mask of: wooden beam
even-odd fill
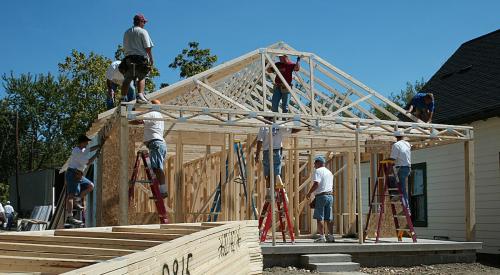
[[[175,187],[176,185],[175,199],[174,220],[179,223],[184,222],[185,216],[185,211],[183,206],[184,204],[184,188],[183,155],[183,147],[182,140],[178,139],[176,146],[175,167]]]
[[[249,111],[251,109],[249,109],[245,106],[235,101],[231,98],[225,95],[208,85],[203,82],[196,80],[196,83],[201,86],[203,87],[212,93],[216,95],[230,103],[236,107],[237,107],[243,110]]]
[[[354,153],[350,152],[347,155],[347,195],[348,219],[348,234],[354,234],[356,229],[355,226],[355,212],[354,201],[355,189],[354,189],[356,185],[354,175]]]
[[[360,244],[364,243],[363,242],[363,222],[362,203],[362,199],[361,184],[362,180],[361,169],[361,157],[360,148],[359,131],[357,131],[355,141],[356,139],[356,169],[357,167],[356,176],[356,195],[357,209],[358,217],[357,215],[358,220],[357,225],[358,223],[358,239]],[[358,125],[358,130],[359,128],[359,123]]]
[[[129,182],[129,126],[128,128],[129,123],[127,117],[127,107],[121,105],[120,128],[119,144],[120,164],[119,178],[120,177],[118,192],[119,192],[119,225],[128,225],[128,218],[129,196],[128,192]]]
[[[315,102],[314,83],[314,69],[315,65],[312,56],[309,57],[309,61],[310,81],[310,90],[311,106],[310,111],[311,109],[311,115],[314,116],[315,114]]]
[[[72,259],[62,259],[40,258],[27,257],[11,256],[0,256],[0,269],[4,272],[40,272],[44,274],[58,274],[74,270],[80,268],[89,266],[99,262],[94,260]]]
[[[175,239],[184,236],[180,234],[159,234],[143,233],[121,232],[105,232],[91,231],[69,230],[56,230],[54,233],[55,236],[67,236],[86,237],[95,238],[120,239],[143,240],[167,241]]]
[[[299,203],[300,195],[299,184],[300,186],[300,181],[299,158],[299,150],[294,150],[294,185],[294,194],[293,198],[294,210],[293,216],[294,220],[294,228],[296,236],[300,235],[299,225],[300,215]],[[299,144],[299,140],[296,136],[292,139],[294,140],[293,145],[295,149],[297,149],[297,148]]]
[[[465,172],[465,214],[466,236],[466,241],[476,241],[476,226],[475,203],[475,153],[474,142],[475,141],[472,140],[464,142],[464,150]]]

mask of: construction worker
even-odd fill
[[[409,105],[407,113],[413,113],[416,117],[425,122],[430,123],[432,119],[435,107],[434,101],[434,97],[432,93],[426,93],[418,92],[412,99],[408,105]]]
[[[151,163],[151,167],[153,170],[160,183],[160,191],[163,198],[168,196],[166,181],[164,170],[164,161],[166,157],[167,147],[164,137],[164,124],[163,117],[159,111],[152,111],[143,115],[145,119],[132,121],[131,124],[144,124],[144,144],[148,147]],[[152,104],[162,104],[159,100],[156,99],[151,101]],[[157,120],[148,120],[147,118],[159,119]]]
[[[121,88],[122,94],[122,101],[127,100],[128,89],[131,81],[136,80],[138,92],[136,99],[137,103],[149,103],[144,94],[145,86],[145,78],[149,72],[154,63],[152,52],[152,48],[154,45],[148,33],[144,28],[147,21],[143,14],[138,14],[134,16],[133,21],[134,26],[130,28],[124,33],[123,42],[125,57],[120,67],[120,71],[124,74],[125,79]]]
[[[5,224],[7,220],[6,217],[5,210],[2,204],[0,202],[0,222],[3,224]]]
[[[279,104],[281,100],[282,112],[285,113],[289,113],[289,105],[291,94],[281,80],[281,79],[277,73],[275,79],[275,84],[273,89],[272,102],[272,112],[278,112]],[[289,59],[287,55],[279,55],[279,62],[274,63],[290,87],[292,87],[293,71],[300,71],[300,66],[299,62],[301,57],[297,57],[296,63],[294,63]],[[274,72],[273,68],[269,66],[268,71],[270,73]]]
[[[4,207],[6,217],[6,221],[8,221],[4,224],[4,228],[10,229],[13,225],[15,211],[13,207],[11,206],[11,202],[9,201],[7,201],[5,206]]]
[[[264,174],[266,181],[266,195],[265,197],[266,201],[271,201],[270,184],[270,171],[269,154],[270,150],[269,137],[269,127],[261,127],[258,134],[257,139],[257,145],[255,159],[257,163],[260,161],[260,154],[261,148],[263,151],[263,162]],[[293,130],[288,128],[278,127],[273,127],[272,131],[273,139],[272,149],[273,157],[273,168],[275,179],[275,185],[283,185],[281,177],[282,155],[282,144],[284,136],[288,134],[295,133],[300,130]],[[268,121],[272,121],[272,118],[267,117],[266,120]]]
[[[396,132],[395,134],[397,142],[392,145],[391,155],[389,159],[395,161],[395,167],[397,171],[397,176],[402,189],[403,197],[403,204],[410,211],[407,211],[411,213],[409,204],[408,199],[407,190],[407,186],[408,177],[410,173],[411,169],[411,144],[403,139],[403,136],[401,132]],[[394,195],[391,199],[395,200],[398,198]]]
[[[317,220],[317,226],[319,237],[314,242],[318,243],[335,242],[333,234],[333,199],[333,175],[331,171],[325,167],[326,159],[322,156],[317,156],[314,161],[315,170],[313,180],[313,184],[305,197],[309,200],[313,192],[315,194],[314,201],[314,211],[313,218]],[[326,223],[330,234],[325,237],[325,229],[323,223]]]
[[[119,86],[123,85],[124,78],[123,74],[119,70],[119,66],[121,63],[120,59],[111,63],[108,67],[106,73],[107,94],[106,105],[108,110],[114,108],[114,102],[115,92]],[[135,99],[135,93],[134,82],[136,81],[131,81],[129,85],[127,96],[127,102],[131,101]]]
[[[78,145],[72,149],[67,171],[65,175],[67,187],[66,210],[67,217],[66,219],[66,223],[78,225],[83,222],[73,217],[73,208],[80,210],[84,209],[83,203],[86,195],[94,189],[94,184],[83,175],[87,165],[90,165],[97,156],[97,154],[90,158],[90,153],[98,148],[97,146],[87,149],[88,144],[91,139],[84,135],[80,135],[78,138]]]

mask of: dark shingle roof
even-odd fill
[[[434,75],[423,88],[424,91],[433,93],[436,101],[436,109],[433,122],[437,123],[454,124],[463,124],[478,120],[496,116],[500,116],[500,29],[464,43],[459,48]]]

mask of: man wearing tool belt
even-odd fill
[[[288,91],[286,87],[283,83],[278,75],[276,75],[272,98],[272,112],[278,112],[279,104],[281,100],[282,112],[287,114],[289,111],[289,104],[291,96],[290,92]],[[300,66],[299,62],[301,57],[297,57],[296,63],[294,63],[289,59],[287,55],[280,55],[279,58],[280,61],[275,63],[276,66],[290,87],[292,87],[293,71],[300,71]],[[273,68],[269,66],[268,70],[269,74],[273,72]]]
[[[403,136],[401,132],[397,131],[395,134],[397,142],[392,145],[391,154],[389,159],[395,161],[395,167],[397,170],[397,174],[403,195],[403,202],[405,207],[407,207],[409,213],[411,213],[408,199],[407,190],[407,181],[411,171],[411,144],[403,139]],[[396,199],[397,201],[397,197],[392,197]]]
[[[122,94],[122,101],[126,101],[129,87],[131,81],[138,81],[136,82],[138,93],[136,99],[138,103],[149,103],[144,94],[145,84],[145,78],[153,65],[154,61],[153,62],[152,48],[154,45],[148,33],[144,28],[147,20],[142,14],[135,15],[133,20],[134,26],[130,28],[124,33],[123,44],[125,55],[125,57],[119,67],[125,78],[121,88]]]
[[[333,175],[330,170],[325,167],[326,159],[322,156],[317,156],[314,161],[315,171],[313,179],[313,184],[306,196],[308,200],[314,191],[315,196],[314,213],[313,218],[317,220],[317,226],[319,238],[314,241],[315,243],[335,242],[333,234]],[[329,234],[325,237],[325,233],[323,221],[328,225]]]

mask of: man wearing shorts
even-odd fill
[[[144,119],[142,121],[138,120],[131,122],[133,124],[144,124],[144,143],[149,150],[151,166],[160,184],[160,191],[163,198],[168,197],[164,168],[164,161],[166,157],[167,149],[166,143],[164,139],[164,124],[163,117],[159,111],[152,111],[143,115]],[[156,99],[151,101],[152,104],[160,104],[162,103]],[[154,120],[148,120],[148,118],[156,119]]]
[[[76,202],[79,199],[82,203],[85,199],[85,195],[92,191],[94,187],[94,184],[84,176],[85,168],[95,159],[96,155],[91,158],[89,153],[97,148],[97,146],[87,150],[88,143],[92,140],[83,134],[78,137],[78,145],[72,149],[72,151],[67,170],[65,174],[67,187],[66,209],[67,215],[66,222],[72,224],[81,224],[83,222],[73,217],[73,208],[80,210],[84,208],[80,203]]]
[[[135,15],[133,20],[134,26],[130,28],[124,33],[123,46],[125,54],[125,58],[119,68],[124,75],[125,79],[121,88],[122,94],[122,101],[126,100],[129,86],[131,81],[136,81],[138,92],[136,99],[138,103],[149,103],[144,95],[145,83],[145,78],[149,72],[154,63],[152,52],[152,48],[154,45],[148,33],[144,28],[147,20],[142,14]]]
[[[313,179],[313,185],[306,196],[308,200],[314,191],[315,197],[315,205],[313,218],[317,220],[317,226],[319,237],[315,242],[320,243],[331,242],[335,242],[333,234],[333,173],[324,166],[326,162],[324,156],[317,156],[314,161],[315,171]],[[330,234],[325,237],[325,233],[323,221],[328,224],[328,229]]]

